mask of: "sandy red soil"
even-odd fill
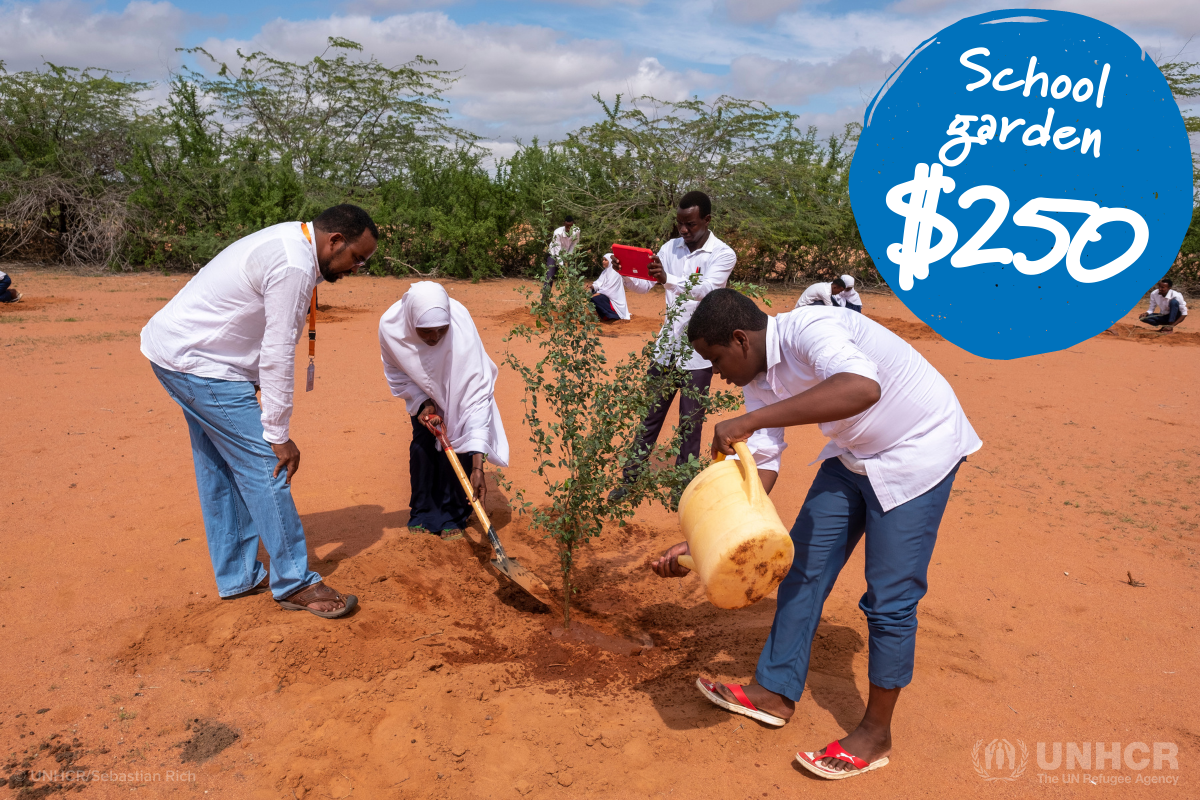
[[[921,606],[916,676],[898,705],[892,764],[868,776],[825,784],[796,769],[793,752],[819,748],[858,722],[866,694],[866,625],[856,603],[864,588],[860,548],[830,597],[817,638],[809,687],[792,722],[778,731],[729,715],[703,701],[690,684],[700,672],[735,681],[749,680],[774,612],[773,598],[738,612],[714,609],[695,580],[661,581],[645,568],[650,557],[681,538],[675,517],[657,507],[643,511],[632,528],[610,531],[583,553],[577,620],[570,633],[490,573],[480,538],[448,543],[406,533],[408,420],[384,384],[376,340],[377,317],[409,286],[406,280],[355,277],[323,290],[316,392],[298,391],[292,432],[304,455],[294,488],[316,569],[363,604],[353,619],[332,622],[278,609],[267,596],[220,602],[212,582],[184,422],[137,349],[139,328],[187,279],[153,274],[89,277],[16,267],[11,273],[28,302],[0,308],[3,431],[0,446],[0,737],[1,779],[20,768],[97,770],[109,779],[89,782],[86,797],[369,798],[595,798],[919,797],[1200,796],[1197,642],[1200,453],[1195,409],[1200,331],[1138,336],[1132,323],[1059,353],[1000,363],[974,357],[934,335],[890,296],[866,295],[867,312],[907,337],[950,380],[985,444],[959,473],[932,564],[930,593]],[[1179,769],[1042,769],[1036,743],[1092,743],[1173,742]],[[521,309],[515,281],[447,284],[472,312],[497,363],[506,346],[528,356],[531,347],[500,340]],[[795,428],[774,499],[785,522],[796,517],[822,440],[816,430]],[[556,586],[555,551],[520,518],[510,518],[498,489],[489,499],[501,536],[521,561]],[[535,490],[515,375],[502,367],[497,393],[514,454],[507,475],[517,487]],[[972,751],[997,738],[1026,748],[1025,770],[1015,781],[985,781],[976,773]],[[613,355],[635,349],[657,324],[661,295],[631,296],[635,322],[604,341]],[[198,721],[227,725],[239,734],[233,745],[204,762],[180,762]],[[1101,784],[1116,777],[1178,780],[1177,785]],[[775,292],[776,310],[791,307],[792,292]]]

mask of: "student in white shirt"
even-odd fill
[[[841,282],[845,289],[836,296],[836,302],[840,305],[844,307],[860,313],[862,312],[862,299],[854,288],[855,280],[852,276],[845,274],[841,276]]]
[[[846,287],[842,278],[837,278],[830,282],[819,282],[808,286],[798,299],[795,305],[796,308],[813,305],[836,306],[840,305],[838,299]]]
[[[486,459],[500,466],[508,466],[509,448],[494,395],[498,369],[488,355],[467,308],[449,297],[444,287],[433,281],[416,282],[380,319],[379,338],[385,377],[394,396],[404,399],[414,432],[409,451],[410,495],[409,531],[436,534],[444,540],[460,538],[473,509],[437,439],[427,427],[431,415],[442,419],[449,440],[481,503],[486,500],[487,490],[483,466]]]
[[[299,466],[300,452],[289,436],[296,350],[318,281],[333,282],[363,266],[376,250],[377,228],[365,211],[350,204],[324,210],[312,223],[289,222],[271,226],[232,243],[207,264],[141,331],[141,350],[169,395],[181,406],[188,425],[207,540],[220,597],[229,599],[268,590],[268,576],[257,555],[260,538],[270,558],[269,590],[283,609],[308,611],[326,618],[345,617],[355,606],[358,598],[332,590],[308,564],[304,531],[289,486]],[[261,407],[255,396],[261,386]]]
[[[708,699],[728,710],[780,727],[791,717],[805,685],[811,649],[824,601],[860,539],[865,538],[866,590],[860,603],[869,624],[869,700],[863,720],[850,735],[818,752],[797,753],[801,766],[825,778],[845,777],[885,765],[891,748],[891,716],[901,688],[912,680],[918,603],[927,590],[927,568],[959,463],[982,446],[947,381],[910,345],[866,316],[831,308],[809,308],[768,317],[747,297],[727,289],[707,296],[695,313],[687,331],[694,347],[712,362],[714,371],[729,383],[744,387],[746,413],[715,426],[712,451],[733,454],[732,443],[747,441],[767,492],[778,484],[786,427],[815,424],[830,440],[818,457],[822,462],[791,533],[795,548],[794,564],[778,589],[776,617],[757,665],[756,685],[734,686],[698,679],[698,685]],[[676,559],[689,552],[686,541],[669,549],[651,568],[665,578],[687,574]]]
[[[5,303],[14,303],[21,302],[23,297],[22,293],[12,288],[12,278],[2,271],[0,271],[0,302]]]
[[[1150,294],[1150,308],[1140,316],[1140,321],[1150,326],[1162,326],[1159,332],[1170,333],[1175,326],[1185,322],[1188,312],[1186,301],[1181,293],[1173,289],[1173,282],[1169,279],[1162,279]]]
[[[554,230],[549,245],[546,261],[546,271],[543,283],[542,296],[543,303],[548,298],[560,264],[560,256],[573,253],[580,240],[581,231],[578,226],[574,224],[573,216],[569,214],[564,217],[564,224]]]
[[[613,253],[607,253],[603,258],[604,268],[591,287],[592,295],[591,299],[598,313],[602,321],[629,320],[631,316],[627,305],[623,278],[613,267]]]
[[[668,311],[679,301],[682,309],[669,333],[671,342],[679,343],[693,312],[701,300],[712,291],[725,287],[736,264],[736,253],[710,231],[711,202],[707,194],[691,190],[680,199],[675,221],[680,237],[669,240],[650,261],[649,272],[654,281],[625,277],[625,285],[637,293],[646,293],[657,283],[664,285]],[[650,374],[655,377],[663,375],[669,370],[677,371],[679,385],[689,385],[697,392],[707,395],[712,376],[712,364],[693,351],[686,359],[673,359],[670,353],[660,353]],[[677,390],[671,390],[660,398],[644,420],[644,432],[631,462],[624,472],[625,482],[633,482],[657,440]],[[679,411],[682,441],[677,463],[682,464],[700,453],[704,416],[698,401],[681,395]],[[618,501],[629,492],[623,485],[610,492],[609,501]],[[669,319],[664,321],[662,336],[670,323]]]

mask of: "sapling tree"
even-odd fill
[[[667,363],[680,363],[691,355],[691,343],[668,336],[671,324],[640,350],[613,364],[603,346],[586,268],[590,254],[578,251],[561,255],[555,289],[545,301],[535,302],[532,291],[524,291],[531,302],[532,325],[519,325],[510,335],[539,343],[540,358],[532,364],[510,351],[504,362],[518,373],[524,384],[524,414],[536,460],[534,471],[544,482],[547,503],[532,510],[532,526],[555,543],[559,551],[563,593],[563,623],[569,627],[573,569],[578,548],[601,533],[606,523],[624,524],[640,503],[653,500],[673,509],[683,488],[707,463],[694,457],[679,466],[673,463],[686,433],[686,420],[674,428],[669,441],[654,448],[647,463],[663,462],[663,467],[642,469],[621,501],[609,502],[607,493],[623,483],[623,468],[634,457],[646,414],[657,398],[675,388],[700,403],[706,413],[736,409],[742,397],[730,392],[700,393],[684,382],[682,370],[666,370],[654,377],[649,370],[656,353]],[[683,299],[667,311],[668,320],[673,323],[683,311]],[[533,506],[519,490],[515,496],[522,512]]]

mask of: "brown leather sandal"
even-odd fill
[[[321,618],[330,619],[339,618],[348,614],[357,606],[357,597],[353,595],[344,595],[325,585],[322,580],[294,593],[286,598],[276,601],[282,609],[308,611]],[[322,601],[342,602],[344,607],[328,612],[320,611],[310,608],[309,604]]]

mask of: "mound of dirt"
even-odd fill
[[[1121,340],[1145,343],[1162,344],[1173,346],[1200,346],[1200,331],[1188,331],[1177,328],[1173,332],[1164,333],[1151,328],[1125,323],[1116,323],[1101,335],[1107,337],[1114,337]]]

